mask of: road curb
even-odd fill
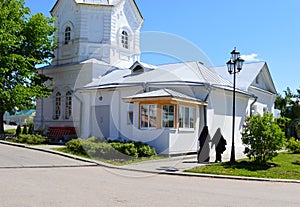
[[[4,144],[18,147],[27,148],[27,149],[40,151],[66,157],[68,158],[77,160],[89,163],[91,164],[95,164],[95,166],[100,166],[112,169],[140,172],[144,173],[155,174],[166,175],[179,176],[196,177],[209,178],[218,179],[239,180],[247,181],[268,182],[285,183],[300,184],[300,180],[281,179],[263,178],[250,177],[236,176],[223,175],[211,174],[193,173],[187,172],[162,172],[147,170],[134,169],[130,168],[126,168],[126,166],[117,166],[109,164],[99,161],[86,158],[83,158],[78,156],[65,153],[49,149],[45,149],[37,147],[24,144],[14,143],[1,140],[0,139],[0,144]]]

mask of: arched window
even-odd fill
[[[71,117],[72,111],[72,95],[71,91],[69,91],[66,93],[65,108],[65,119],[69,119]]]
[[[59,119],[59,118],[61,114],[61,93],[59,92],[57,92],[55,96],[55,110],[54,119],[57,119],[55,120]]]
[[[69,43],[71,39],[71,28],[70,27],[66,27],[65,32],[65,44],[69,44]]]
[[[127,48],[129,48],[128,33],[126,31],[122,31],[121,37],[121,41],[123,48],[129,49]]]

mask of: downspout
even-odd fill
[[[205,105],[204,108],[204,126],[207,126],[207,105]],[[207,86],[206,89],[207,91],[208,89],[208,92],[204,100],[206,103],[208,99],[211,92],[211,86]]]
[[[41,101],[41,128],[44,129],[44,99],[42,96]],[[44,69],[40,69],[42,70],[42,75],[44,75]]]
[[[252,108],[253,106],[256,102],[258,98],[258,96],[257,98],[255,95],[254,100],[250,105],[250,117],[252,114]]]
[[[82,132],[82,122],[81,124],[82,120],[82,115],[83,111],[82,113],[82,107],[83,103],[81,99],[76,95],[76,91],[75,89],[74,96],[79,102],[80,106],[80,111],[79,109],[80,112],[79,123],[80,135]]]

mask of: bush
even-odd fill
[[[16,131],[16,136],[19,136],[21,133],[21,127],[22,126],[18,125]]]
[[[138,156],[138,152],[134,144],[135,143],[125,143],[117,142],[113,142],[109,144],[111,145],[111,146],[118,151],[126,155],[131,156],[137,158]]]
[[[272,114],[267,113],[262,116],[260,115],[252,115],[246,118],[245,124],[243,128],[242,137],[242,143],[246,146],[244,152],[249,158],[253,157],[256,162],[260,164],[266,164],[267,161],[278,155],[277,151],[282,149],[285,142],[285,138],[284,133],[277,124]]]
[[[20,135],[16,138],[13,139],[14,142],[23,143],[27,144],[36,145],[45,143],[46,139],[47,138],[41,135],[32,135],[26,134],[22,134]]]
[[[294,137],[291,137],[287,144],[287,148],[290,152],[300,154],[300,143],[299,139],[297,142]]]
[[[23,135],[28,134],[27,127],[25,124],[23,127],[22,134],[25,134]]]
[[[31,123],[30,122],[28,130],[28,134],[33,134],[34,129],[34,125],[35,124]]]
[[[147,144],[145,144],[141,142],[137,142],[136,141],[135,146],[137,149],[138,153],[138,157],[149,157],[153,156],[157,154],[154,148],[150,146]]]
[[[93,141],[97,141],[97,142],[93,142],[89,140],[84,140],[82,141],[82,145],[87,154],[92,157],[99,158],[109,159],[113,159],[117,157],[116,152],[113,147],[109,144],[105,142],[98,142],[101,140],[97,139]]]
[[[128,143],[115,142],[107,143],[105,139],[96,137],[92,137],[87,139],[74,139],[66,143],[67,150],[72,152],[76,154],[88,155],[95,158],[114,159],[128,159],[128,156],[136,158],[139,157],[149,157],[157,154],[153,148],[146,144],[140,143],[126,142]]]
[[[3,132],[6,134],[16,134],[16,129],[8,129]]]
[[[73,139],[67,142],[66,145],[67,150],[68,150],[76,154],[78,154],[87,155],[85,150],[84,149],[82,144],[82,140],[79,138],[77,139]]]

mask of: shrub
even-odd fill
[[[95,143],[99,143],[107,141],[103,138],[96,137],[92,136],[94,137],[91,137],[85,140],[87,141]]]
[[[79,138],[77,139],[73,139],[67,142],[66,145],[67,150],[68,150],[76,154],[78,154],[87,155],[85,150],[84,149],[82,144],[82,140]]]
[[[290,152],[300,154],[300,141],[296,141],[294,137],[291,137],[287,144],[287,148]]]
[[[83,144],[83,148],[86,150],[87,154],[91,156],[96,158],[113,159],[119,158],[117,151],[112,147],[109,143],[103,142],[94,143],[90,141],[84,141]]]
[[[25,124],[23,127],[22,134],[25,134],[23,135],[28,134],[27,127]]]
[[[108,143],[102,138],[92,137],[87,139],[79,139],[81,138],[70,140],[72,141],[67,142],[66,146],[68,150],[76,154],[88,155],[95,158],[114,159],[128,159],[128,156],[136,158],[139,157],[147,157],[151,156],[156,155],[155,149],[146,144],[140,143],[136,143],[130,142],[124,143],[113,141],[115,142]]]
[[[16,129],[8,129],[3,132],[6,134],[16,134]]]
[[[109,144],[111,145],[111,146],[118,151],[126,155],[131,156],[137,158],[138,156],[138,152],[134,144],[135,143],[125,143],[117,142],[113,142]]]
[[[242,137],[242,143],[246,146],[244,152],[249,158],[253,157],[256,162],[260,164],[266,164],[267,161],[278,155],[277,151],[282,149],[285,142],[285,138],[284,134],[280,128],[277,124],[272,114],[267,113],[262,116],[260,115],[252,115],[246,118],[245,124],[243,128]]]
[[[26,134],[22,134],[18,136],[19,137],[13,139],[13,141],[20,143],[30,144],[32,145],[36,145],[45,143],[46,139],[47,138],[41,135],[32,135]]]
[[[145,144],[141,142],[137,142],[136,141],[135,146],[137,149],[138,153],[138,157],[149,157],[153,156],[157,154],[154,148],[150,146],[147,144]]]
[[[18,125],[16,131],[16,136],[19,136],[21,133],[21,127],[22,126]]]
[[[30,122],[28,130],[28,134],[33,134],[34,129],[34,125],[35,124],[31,123]]]

